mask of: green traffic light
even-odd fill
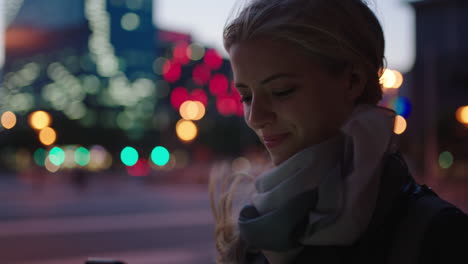
[[[49,152],[49,159],[51,163],[57,166],[59,166],[63,164],[65,160],[65,153],[62,149],[58,147],[53,147]]]
[[[158,146],[154,148],[151,154],[151,158],[153,162],[154,163],[159,166],[164,166],[168,163],[170,158],[170,154],[168,150],[165,148],[161,146]]]
[[[80,147],[75,150],[75,152],[74,157],[77,164],[81,166],[85,166],[89,163],[90,159],[90,154],[89,150],[83,147]]]
[[[138,160],[139,156],[137,150],[132,147],[126,146],[121,152],[121,156],[120,154],[121,160],[126,166],[131,166],[135,165]]]
[[[34,152],[34,160],[37,165],[43,167],[45,164],[45,160],[47,156],[47,151],[41,147]]]

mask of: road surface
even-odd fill
[[[129,264],[187,263],[202,264],[214,263],[213,221],[210,210],[206,186],[190,185],[146,185],[141,182],[131,180],[125,181],[93,183],[82,191],[67,184],[49,184],[39,189],[35,189],[27,185],[8,183],[0,183],[0,263],[11,264],[83,264],[88,257],[97,257],[119,259]]]

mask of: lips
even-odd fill
[[[282,133],[284,134],[280,134],[266,135],[262,136],[263,141],[266,147],[270,149],[275,147],[279,145],[284,142],[284,141],[289,135],[289,133]]]

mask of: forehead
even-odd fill
[[[234,78],[238,81],[256,81],[272,74],[288,72],[288,73],[299,74],[305,73],[313,63],[311,59],[306,57],[298,50],[297,46],[291,44],[285,41],[270,39],[272,38],[257,38],[236,43],[232,46],[229,51],[232,69],[234,73]]]

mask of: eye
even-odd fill
[[[295,88],[291,88],[287,89],[283,91],[273,92],[273,95],[278,96],[285,96],[290,94],[295,91]]]
[[[241,99],[240,102],[243,103],[250,103],[252,99],[252,96],[248,95],[241,95]]]

